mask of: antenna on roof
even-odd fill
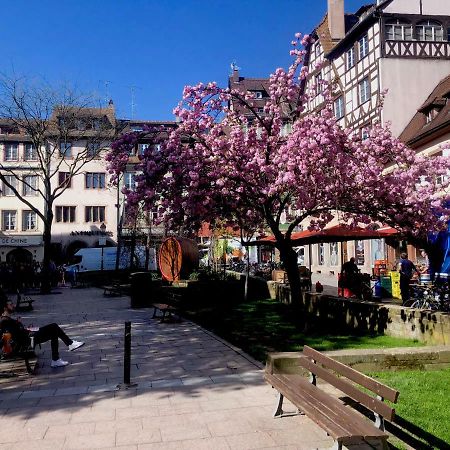
[[[112,83],[111,81],[107,80],[99,80],[100,83],[101,81],[104,85],[105,99],[105,105],[109,105],[108,104],[110,100],[109,88],[109,84]]]
[[[131,96],[131,119],[134,119],[135,113],[136,104],[135,99],[136,89],[142,89],[138,86],[134,85],[129,85]]]

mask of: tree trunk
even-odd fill
[[[297,305],[301,303],[301,293],[300,276],[297,263],[297,255],[295,251],[289,246],[284,245],[279,248],[280,253],[280,257],[283,263],[288,279],[290,285],[291,297],[291,303]]]
[[[52,274],[50,269],[51,253],[51,235],[52,223],[53,215],[48,213],[47,217],[47,221],[44,222],[43,243],[44,250],[43,265],[41,272],[41,279],[40,292],[43,294],[49,294],[51,291],[51,278]]]

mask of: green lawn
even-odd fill
[[[187,315],[191,319],[247,352],[259,361],[264,362],[268,353],[278,351],[300,351],[305,344],[322,351],[329,350],[351,348],[380,348],[410,346],[420,346],[421,344],[415,341],[379,335],[353,335],[334,332],[328,327],[324,329],[312,329],[305,333],[298,317],[299,313],[291,307],[269,299],[270,300],[256,300],[244,302],[233,301],[207,302],[187,305]]]
[[[395,406],[397,416],[394,422],[410,435],[420,439],[424,444],[409,442],[413,448],[434,449],[450,449],[450,369],[433,371],[408,371],[375,373],[369,374],[384,383],[400,391],[398,402]],[[399,448],[407,448],[395,438],[391,441]],[[402,437],[402,441],[407,442],[408,438]]]

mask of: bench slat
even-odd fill
[[[392,402],[396,403],[399,395],[399,392],[394,389],[367,376],[329,357],[306,345],[303,347],[303,355],[310,357],[324,366],[340,374],[377,394],[378,395]]]
[[[328,432],[335,440],[344,441],[348,443],[362,439],[375,438],[387,439],[388,435],[379,430],[373,425],[353,411],[346,407],[339,401],[310,383],[305,379],[298,375],[283,375],[279,374],[275,375],[266,374],[266,380],[274,386],[281,393],[310,417],[314,421]]]
[[[385,403],[363,392],[347,381],[338,377],[332,373],[308,359],[303,357],[299,361],[300,365],[335,387],[353,399],[375,412],[379,414],[390,421],[392,421],[395,414],[395,410]]]

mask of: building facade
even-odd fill
[[[445,0],[386,0],[363,6],[356,13],[345,14],[343,0],[328,0],[328,13],[312,33],[314,41],[307,50],[306,60],[309,76],[305,89],[311,94],[308,103],[308,111],[320,109],[324,101],[323,93],[326,84],[331,82],[335,115],[342,127],[353,129],[363,140],[367,135],[367,129],[376,121],[390,125],[392,134],[399,136],[438,83],[450,74],[450,3]],[[392,267],[400,252],[408,248],[411,258],[417,254],[406,242],[397,243],[395,251],[383,241],[355,241],[341,244],[336,243],[315,245],[301,251],[306,264],[311,264],[313,270],[328,273],[338,273],[341,262],[353,256],[363,271],[370,272],[376,259],[388,259]]]

